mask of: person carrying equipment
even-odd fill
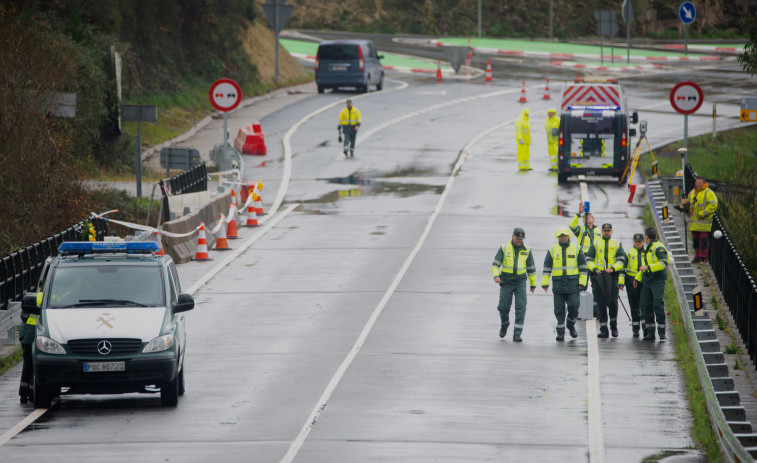
[[[354,152],[357,133],[361,125],[361,115],[359,109],[358,109],[352,105],[352,101],[348,99],[346,102],[346,107],[340,113],[338,123],[339,141],[342,141],[342,135],[344,133],[343,152],[346,157],[354,157]]]
[[[609,314],[610,330],[614,338],[618,336],[617,322],[618,306],[619,274],[625,267],[625,253],[621,244],[612,238],[612,225],[606,222],[602,227],[602,237],[594,241],[587,255],[587,266],[595,283],[592,289],[599,289],[594,294],[595,299],[599,313],[600,331],[597,338],[608,338],[608,308]]]

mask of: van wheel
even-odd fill
[[[567,174],[558,172],[558,184],[563,184],[567,183],[567,178],[568,178]]]
[[[34,401],[34,408],[50,408],[52,399],[54,395],[54,388],[50,386],[43,386],[38,383],[35,378]]]
[[[161,395],[161,405],[168,407],[173,407],[177,406],[178,402],[179,390],[179,374],[177,373],[173,380],[167,384],[161,387],[160,393]]]
[[[185,392],[184,368],[184,367],[183,366],[178,374],[178,394],[179,396],[183,396]]]
[[[323,94],[325,89],[323,85],[317,85],[317,89],[319,94]]]
[[[376,87],[377,92],[378,91],[380,91],[383,89],[383,85],[384,79],[383,74],[382,74],[379,82]]]

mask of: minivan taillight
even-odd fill
[[[319,68],[319,61],[320,49],[319,49],[316,55],[315,60],[315,71],[317,72]]]
[[[359,53],[359,69],[360,71],[364,71],[365,62],[364,61],[364,57],[362,49],[362,45],[358,47]]]
[[[627,145],[627,135],[626,131],[622,131],[622,135],[621,144],[622,147],[626,147]]]
[[[559,146],[563,146],[564,144],[563,132],[561,130],[559,133],[558,144]]]

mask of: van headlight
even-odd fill
[[[161,352],[166,350],[172,347],[174,343],[174,338],[173,334],[167,334],[158,337],[150,341],[147,345],[143,350],[143,353],[148,353]]]
[[[47,337],[38,335],[35,342],[36,344],[36,348],[45,353],[52,354],[61,354],[65,356],[66,352],[62,345],[55,341]]]

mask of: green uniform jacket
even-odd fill
[[[667,249],[657,240],[653,240],[645,249],[643,265],[647,265],[649,268],[647,271],[641,272],[636,276],[636,280],[644,282],[663,281],[667,278],[667,267],[669,263],[669,259]]]
[[[579,292],[579,286],[587,287],[587,268],[584,254],[576,244],[568,242],[569,243],[558,243],[548,251],[544,261],[544,273],[542,279],[542,287],[548,287],[548,279],[553,270],[554,261],[552,253],[560,249],[562,262],[566,262],[570,258],[577,257],[578,268],[579,274],[573,275],[566,275],[564,270],[563,274],[558,276],[552,275],[553,294],[570,294]]]
[[[592,243],[597,239],[601,238],[601,229],[595,225],[591,230],[584,225],[578,226],[580,215],[576,214],[571,222],[569,226],[571,231],[576,235],[578,244],[582,249],[583,253],[587,254]]]
[[[492,273],[493,277],[500,276],[500,285],[515,284],[522,282],[528,278],[531,287],[536,287],[536,269],[531,249],[524,244],[518,247],[510,242],[500,246],[492,264]],[[511,247],[514,253],[511,257],[513,260],[513,267],[516,271],[509,273],[502,272],[503,262],[507,262],[505,250]],[[518,260],[526,257],[525,269],[520,274],[517,270],[519,266],[524,267]]]

